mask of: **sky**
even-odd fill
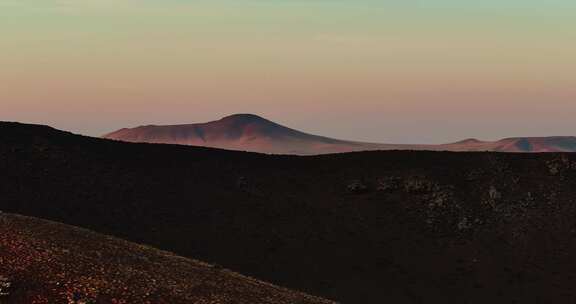
[[[233,113],[253,113],[304,131],[338,138],[380,142],[409,143],[444,143],[472,137],[487,140],[516,136],[576,135],[576,2],[572,0],[377,0],[0,0],[0,120],[40,123],[82,134],[98,136],[122,127],[152,124],[174,124],[210,121]]]

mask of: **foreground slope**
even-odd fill
[[[400,151],[355,153],[307,157],[266,155],[182,146],[125,143],[76,136],[45,127],[15,124],[0,124],[0,186],[1,208],[7,211],[42,217],[96,230],[206,261],[283,286],[346,303],[576,303],[576,169],[576,154],[546,154],[418,152]]]
[[[40,303],[167,303],[171,304],[208,303],[287,304],[302,303],[332,303],[320,299],[284,289],[193,260],[176,256],[170,253],[138,245],[78,228],[33,218],[0,213],[0,276],[4,284],[9,283],[9,288],[0,286],[0,302],[17,304]]]
[[[442,151],[487,151],[510,152],[576,152],[576,137],[527,137],[509,138],[496,141],[483,141],[471,139],[449,144],[431,145],[382,144],[347,141],[313,135],[291,129],[255,115],[249,114],[236,114],[213,122],[183,125],[161,126],[151,125],[119,130],[103,136],[105,138],[130,142],[174,144],[213,147],[234,150],[279,154],[312,155],[360,151],[381,150],[419,150]]]

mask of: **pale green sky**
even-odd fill
[[[0,119],[42,123],[85,134],[98,135],[117,128],[142,124],[185,123],[208,120],[236,112],[257,113],[300,129],[325,135],[361,140],[405,142],[444,142],[467,137],[494,138],[523,135],[575,135],[573,119],[576,109],[576,2],[555,0],[494,1],[417,0],[389,1],[355,0],[266,0],[212,0],[208,1],[162,0],[0,0],[0,106]]]

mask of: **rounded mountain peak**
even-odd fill
[[[265,122],[269,122],[269,121],[262,117],[254,114],[235,114],[233,115],[227,116],[221,119],[220,121],[227,122],[244,123]]]
[[[456,144],[475,144],[482,143],[482,141],[478,139],[474,138],[469,138],[456,142],[454,143]]]

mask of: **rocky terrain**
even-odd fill
[[[571,303],[576,301],[576,190],[576,154],[474,153],[398,151],[364,152],[307,157],[267,155],[172,145],[134,144],[83,137],[40,126],[3,123],[0,127],[0,192],[2,210],[45,218],[83,227],[221,265],[226,268],[280,285],[344,303]]]
[[[439,151],[486,151],[509,152],[576,152],[576,137],[565,136],[543,137],[526,137],[508,138],[496,141],[482,141],[475,139],[469,139],[453,143],[435,145],[409,144],[370,143],[341,140],[308,134],[289,128],[252,114],[235,114],[213,122],[195,124],[164,126],[153,125],[122,129],[103,136],[105,138],[129,142],[174,144],[211,147],[234,150],[276,154],[309,155],[349,152],[381,150],[416,150]]]
[[[173,254],[98,234],[82,229],[33,218],[0,213],[0,293],[0,303],[22,304],[41,303],[51,304],[64,303],[160,303],[172,304],[210,303],[315,304],[330,302],[278,287],[236,274],[216,266],[177,256]]]

